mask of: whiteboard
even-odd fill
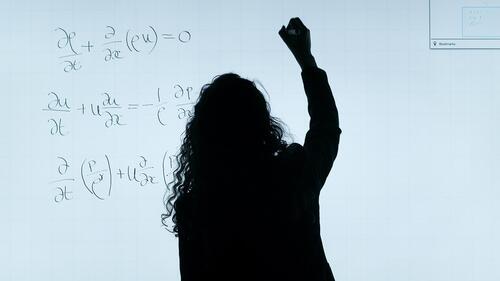
[[[0,159],[2,227],[0,233],[0,280],[180,280],[176,238],[161,226],[165,182],[171,178],[172,158],[179,148],[183,128],[202,85],[220,73],[233,72],[260,83],[273,114],[285,122],[290,135],[287,141],[302,143],[310,121],[299,68],[277,32],[292,17],[299,16],[311,31],[312,51],[320,68],[326,70],[340,113],[341,138],[338,156],[320,197],[321,233],[327,259],[337,280],[500,280],[500,216],[500,147],[500,110],[500,58],[498,50],[430,50],[429,43],[428,1],[371,1],[367,0],[333,1],[150,1],[39,1],[3,0],[0,14],[2,32],[0,94],[2,98]]]

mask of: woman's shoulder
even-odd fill
[[[281,150],[275,158],[273,172],[276,181],[275,184],[282,185],[286,190],[290,190],[290,185],[296,186],[301,184],[301,178],[303,177],[304,163],[304,149],[302,145],[298,143],[292,143],[288,144],[282,151]]]
[[[285,167],[289,169],[299,169],[303,163],[304,157],[304,147],[300,144],[295,142],[288,145],[287,146],[279,155],[280,162],[282,162],[284,166]]]
[[[301,144],[294,142],[292,143],[287,145],[287,148],[285,149],[285,153],[288,153],[289,155],[296,156],[301,153],[303,153],[304,148],[303,147]]]

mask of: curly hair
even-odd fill
[[[182,143],[176,157],[177,166],[173,172],[174,178],[167,186],[163,201],[166,211],[161,216],[162,224],[168,229],[167,221],[170,216],[175,226],[169,231],[178,237],[179,229],[187,232],[201,222],[201,214],[210,214],[209,205],[214,202],[209,199],[209,194],[217,194],[217,189],[221,190],[223,185],[215,175],[223,169],[219,164],[229,167],[238,165],[251,159],[260,159],[277,155],[287,147],[287,142],[282,138],[289,135],[284,128],[284,124],[279,118],[270,116],[270,107],[261,91],[256,87],[255,82],[245,79],[234,73],[226,73],[214,77],[211,83],[206,84],[202,87],[194,108],[194,113],[188,120],[182,139]]]

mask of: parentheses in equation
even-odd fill
[[[164,156],[163,154],[162,165],[162,175],[164,183],[166,188],[168,189],[168,186],[165,174],[165,161],[168,151],[165,151]]]
[[[155,41],[153,46],[149,52],[150,53],[154,50],[157,44],[158,40],[158,35],[155,29],[153,28],[155,27],[149,26],[152,30],[155,36]]]
[[[111,193],[112,183],[112,172],[109,158],[105,153],[105,157],[107,162],[109,174],[109,184],[108,195],[109,197]]]
[[[132,50],[129,44],[129,35],[130,29],[128,29],[126,33],[126,42],[127,48],[128,48],[131,53],[132,51]]]
[[[95,194],[89,187],[85,179],[83,171],[84,167],[83,169],[85,162],[86,164],[86,160],[85,158],[83,162],[82,160],[81,169],[80,167],[81,176],[83,183],[85,187],[91,194],[95,195]]]

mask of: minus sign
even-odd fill
[[[141,106],[153,106],[155,104],[144,104]]]

